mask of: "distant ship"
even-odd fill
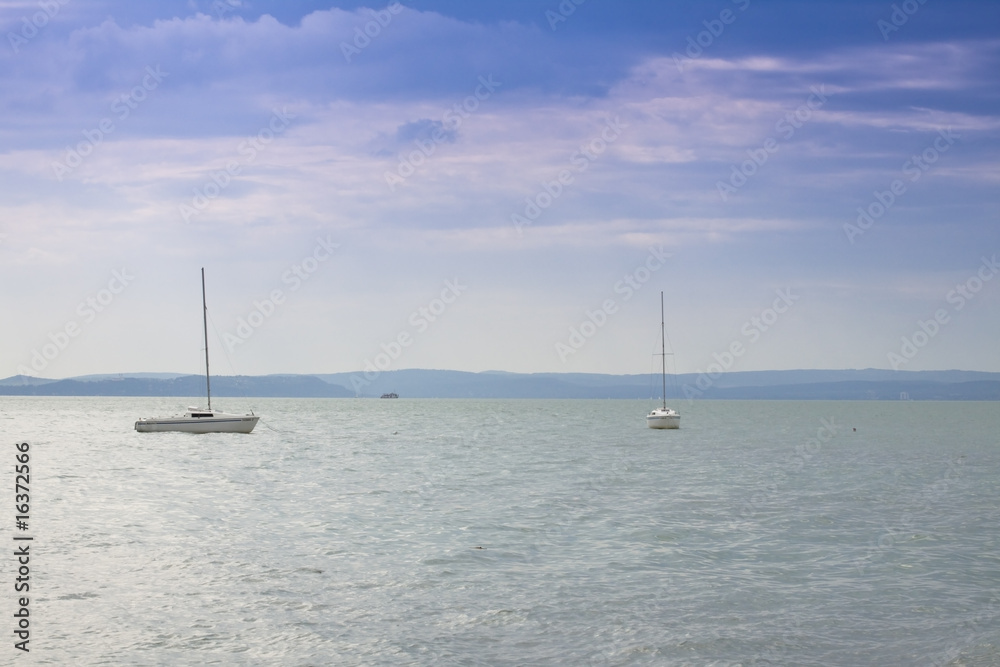
[[[385,393],[380,396],[380,398],[385,399],[394,399],[399,398],[398,394],[393,392],[391,393]]]

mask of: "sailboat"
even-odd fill
[[[665,360],[666,356],[665,347],[665,339],[664,308],[663,293],[661,290],[661,348],[662,368],[662,391],[663,403],[662,407],[653,409],[646,417],[647,427],[655,429],[679,429],[680,415],[674,410],[666,406],[666,381]]]
[[[139,432],[162,432],[169,431],[195,433],[251,433],[260,418],[252,413],[244,415],[231,414],[212,409],[211,400],[207,327],[207,309],[205,293],[205,282],[204,267],[201,271],[203,306],[203,320],[205,351],[207,410],[190,406],[185,414],[168,417],[141,418],[135,422],[135,430]]]

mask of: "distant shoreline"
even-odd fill
[[[212,376],[212,396],[225,397],[320,398],[377,398],[386,394],[397,394],[402,398],[437,398],[524,399],[543,398],[577,399],[659,399],[659,376],[573,373],[542,373],[470,372],[415,369],[383,372],[365,377],[361,372],[311,375],[293,374],[255,376]],[[708,376],[692,374],[669,376],[666,400],[679,401],[714,399],[802,400],[906,400],[987,401],[1000,400],[1000,373],[969,371],[896,371],[868,369],[844,370],[749,371]],[[54,380],[17,375],[0,381],[0,396],[123,396],[195,397],[204,395],[204,376],[161,373],[137,373]]]

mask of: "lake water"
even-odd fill
[[[649,401],[527,400],[405,400],[220,399],[216,407],[265,415],[253,435],[137,434],[132,427],[136,417],[174,413],[195,399],[2,397],[0,401],[6,494],[0,539],[31,535],[30,654],[14,649],[14,558],[3,558],[1,664],[98,665],[1000,665],[1000,403],[681,401],[682,429],[658,432],[644,427]],[[31,512],[28,532],[13,528],[14,442],[31,444]]]

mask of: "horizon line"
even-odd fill
[[[1000,375],[1000,371],[989,371],[951,368],[947,369],[899,369],[868,367],[843,369],[827,368],[767,369],[755,370],[724,370],[718,373],[707,373],[703,371],[696,371],[667,374],[674,377],[708,375],[716,377],[752,373],[838,372],[847,373],[853,372],[876,371],[896,374],[925,373],[976,373]],[[659,373],[618,373],[587,371],[508,371],[495,369],[476,371],[436,368],[404,368],[380,370],[378,374],[405,372],[413,371],[463,373],[475,375],[490,374],[525,375],[594,375],[614,377],[623,376],[641,377],[659,375]],[[203,374],[191,372],[182,373],[169,371],[131,371],[114,373],[92,373],[56,378],[18,374],[0,378],[0,382],[21,378],[52,381],[75,380],[83,378],[126,378],[139,375],[170,375],[178,377],[199,376]],[[257,374],[236,374],[232,375],[216,374],[212,377],[257,377],[298,376],[315,377],[323,375],[342,375],[365,374],[364,370],[347,371],[305,372],[280,372]]]

